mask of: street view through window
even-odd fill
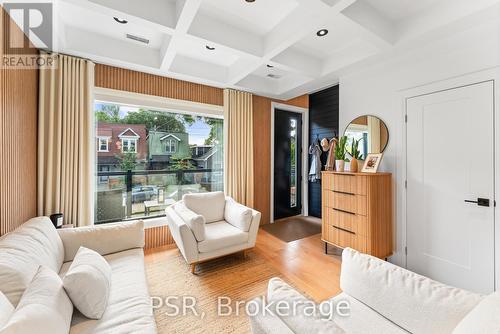
[[[146,108],[99,102],[95,102],[96,134],[95,146],[96,158],[96,201],[95,220],[97,224],[124,220],[158,216],[163,215],[166,207],[181,199],[183,194],[223,190],[223,120],[217,118],[154,110]]]

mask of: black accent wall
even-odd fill
[[[315,93],[309,96],[309,143],[311,144],[319,138],[319,140],[326,138],[330,139],[337,136],[339,132],[339,86],[337,85]],[[309,186],[308,188],[309,196],[308,203],[310,216],[321,217],[321,182],[308,182]],[[328,152],[323,152],[321,158],[324,171]],[[309,161],[308,171],[310,170],[311,156],[309,156]]]

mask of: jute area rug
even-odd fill
[[[243,312],[245,307],[240,307],[240,315],[218,316],[218,297],[226,297],[231,298],[233,312],[237,309],[235,305],[237,301],[249,301],[256,297],[266,295],[267,281],[273,277],[280,277],[277,271],[261,258],[251,251],[245,260],[242,255],[237,254],[198,265],[196,275],[191,274],[190,269],[177,249],[164,254],[155,255],[146,264],[150,293],[154,300],[154,305],[162,307],[155,308],[155,316],[159,333],[202,333],[206,334],[219,333],[251,333],[250,324],[247,315]],[[186,315],[182,315],[182,305],[189,305],[196,299],[196,310],[198,315],[193,314],[192,309],[187,309]],[[170,296],[169,303],[179,307],[181,314],[176,316],[174,307],[166,305],[165,300]],[[223,308],[224,313],[229,308]],[[222,304],[226,305],[226,298]],[[188,297],[183,302],[183,297]]]

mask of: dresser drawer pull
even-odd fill
[[[336,226],[331,225],[333,226],[330,226],[341,231],[349,233],[354,235],[357,233],[347,230],[348,229],[344,229]]]
[[[355,213],[339,209],[333,208],[334,211],[345,213],[345,214],[356,215]]]
[[[342,191],[332,190],[332,192],[345,195],[355,196],[355,194],[354,193],[344,192]]]

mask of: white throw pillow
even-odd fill
[[[206,193],[185,194],[182,199],[185,204],[187,208],[204,217],[206,223],[218,222],[224,219],[224,210],[226,201],[225,196],[223,192],[210,192]]]
[[[224,218],[227,222],[245,232],[249,231],[252,219],[252,210],[249,208],[238,203],[231,198],[228,198],[226,202]]]
[[[111,269],[108,263],[101,255],[94,251],[81,246],[63,280],[64,287],[75,307],[85,316],[92,319],[100,319],[105,311],[109,299],[111,279]]]
[[[3,334],[36,333],[65,334],[69,333],[73,311],[73,306],[64,289],[61,279],[54,271],[44,266],[40,266],[33,279],[25,291],[17,307],[5,326],[0,331]]]
[[[453,334],[477,334],[496,333],[500,333],[500,292],[495,292],[486,297],[470,312],[462,320],[453,331]]]
[[[192,231],[197,241],[201,241],[205,240],[206,236],[205,223],[205,218],[189,209],[186,206],[183,202],[179,202],[175,204],[174,209],[190,228]]]
[[[11,316],[14,312],[14,308],[10,302],[2,292],[0,292],[0,329],[6,324]]]
[[[63,263],[64,254],[64,250],[62,242],[54,226],[48,217],[37,217],[31,219],[15,230],[1,237],[0,238],[0,289],[15,308],[17,306],[23,293],[32,280],[40,265],[45,266],[58,273]]]

